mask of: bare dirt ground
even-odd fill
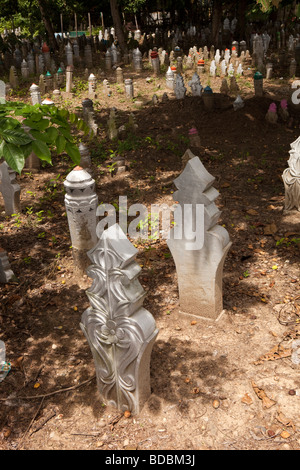
[[[7,251],[12,268],[19,282],[1,286],[0,337],[5,343],[11,370],[0,386],[0,450],[300,450],[300,383],[299,366],[291,358],[293,340],[300,339],[299,318],[299,212],[284,213],[284,188],[281,176],[287,165],[291,143],[299,137],[299,115],[291,111],[292,120],[287,123],[280,120],[273,127],[264,120],[270,103],[290,96],[291,81],[279,76],[265,83],[264,98],[255,98],[251,78],[246,76],[238,80],[245,107],[237,112],[231,107],[235,97],[218,96],[218,108],[211,112],[206,110],[201,99],[188,96],[180,102],[165,88],[163,76],[146,81],[151,72],[147,69],[138,77],[128,67],[124,75],[134,77],[136,97],[147,103],[155,93],[160,98],[167,90],[170,100],[166,103],[138,105],[135,100],[128,102],[110,74],[112,97],[105,96],[99,84],[99,95],[95,102],[95,112],[100,131],[98,137],[89,142],[99,202],[117,203],[120,195],[127,195],[129,204],[139,202],[149,206],[154,203],[172,204],[173,182],[182,170],[182,156],[189,147],[216,179],[215,186],[221,193],[216,205],[222,210],[220,223],[228,229],[233,244],[225,263],[223,292],[225,313],[216,324],[180,314],[176,270],[165,240],[139,244],[138,261],[142,267],[140,281],[147,293],[145,306],[155,318],[160,333],[153,349],[151,364],[151,395],[140,415],[127,417],[104,405],[97,390],[92,354],[79,326],[81,315],[88,306],[86,291],[92,282],[87,276],[78,278],[74,269],[64,202],[63,182],[71,167],[68,157],[54,158],[54,167],[46,166],[37,173],[25,170],[17,180],[21,186],[22,214],[6,218],[2,199],[0,203],[1,246]],[[126,123],[131,112],[135,115],[138,127],[134,135],[128,134],[122,142],[110,142],[106,135],[109,109],[117,107],[118,126]],[[126,174],[111,175],[111,156],[124,155],[127,167]],[[83,89],[71,98],[62,98],[61,105],[74,109],[87,94]],[[202,146],[197,149],[188,145],[188,130],[194,126],[198,129]],[[209,79],[207,75],[200,78],[204,87],[209,82],[215,92],[220,90],[221,78]],[[25,92],[11,98],[29,100],[24,87]]]

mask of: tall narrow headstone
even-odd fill
[[[289,166],[283,173],[282,177],[284,182],[285,190],[285,210],[289,211],[294,209],[300,211],[300,136],[296,141],[291,144],[291,149],[289,153],[290,157],[288,161]]]
[[[176,76],[175,88],[174,91],[177,99],[179,100],[184,99],[186,95],[186,91],[187,91],[184,85],[184,81],[182,75],[178,74]]]
[[[66,71],[66,93],[71,93],[73,85],[73,68],[71,66],[67,66]]]
[[[203,87],[201,84],[200,79],[197,73],[195,72],[192,77],[191,81],[189,81],[188,85],[190,86],[192,93],[193,96],[201,96],[203,91]]]
[[[5,104],[6,102],[6,85],[4,81],[0,80],[0,104]]]
[[[95,189],[95,182],[87,171],[78,166],[68,174],[64,183],[65,191],[65,204],[68,220],[70,235],[72,243],[72,251],[75,268],[82,273],[88,267],[89,261],[87,256],[87,252],[94,247],[97,242],[96,229],[97,222],[96,215],[96,211],[98,204],[98,198]]]
[[[21,211],[20,202],[20,195],[21,189],[19,185],[16,180],[16,172],[10,168],[5,160],[0,166],[0,191],[3,197],[5,209],[5,215],[11,215],[17,213]]]
[[[158,333],[153,316],[143,306],[145,293],[137,278],[141,269],[134,259],[138,252],[129,241],[117,223],[98,235],[99,240],[96,246],[88,253],[93,264],[87,270],[88,275],[93,279],[93,283],[87,294],[91,306],[83,313],[80,325],[86,337],[91,349],[95,364],[98,389],[105,404],[112,406],[122,412],[129,411],[134,415],[139,414],[143,406],[151,394],[150,383],[150,362],[153,346]]]
[[[173,196],[178,203],[175,207],[174,216],[175,225],[170,234],[168,245],[175,261],[178,278],[180,310],[184,313],[212,320],[217,320],[223,312],[222,281],[223,273],[223,265],[231,244],[228,233],[224,227],[218,225],[220,214],[215,202],[220,193],[213,187],[215,178],[209,174],[199,159],[191,153],[190,159],[181,175],[174,182],[178,190]]]
[[[32,105],[39,104],[41,104],[41,95],[39,86],[33,83],[30,88],[30,92]]]
[[[16,279],[14,274],[11,268],[7,254],[5,250],[0,247],[0,283],[7,283],[11,281]]]
[[[18,78],[16,68],[13,66],[10,67],[9,76],[9,82],[12,89],[13,87],[13,89],[17,88],[19,83],[18,82]]]

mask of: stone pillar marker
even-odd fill
[[[5,211],[6,215],[11,215],[16,213],[21,212],[20,203],[20,194],[21,190],[20,186],[16,181],[16,172],[10,168],[5,160],[0,166],[0,191],[2,194],[4,201]]]
[[[41,104],[41,95],[39,86],[33,83],[30,88],[30,92],[32,105],[39,104]]]
[[[231,246],[228,232],[221,226],[217,225],[220,213],[214,202],[220,194],[213,186],[215,178],[208,173],[198,157],[196,157],[189,151],[190,159],[182,173],[174,182],[178,190],[173,196],[178,203],[175,207],[174,215],[175,225],[170,232],[170,237],[167,243],[174,259],[178,277],[180,312],[209,320],[217,321],[223,313],[222,280],[223,266],[226,256]],[[203,242],[201,247],[201,229]]]
[[[114,407],[122,412],[129,411],[134,415],[139,414],[143,406],[151,394],[150,383],[150,361],[152,349],[158,333],[153,316],[143,306],[145,293],[137,278],[141,269],[134,259],[138,252],[129,241],[119,225],[115,224],[103,232],[98,234],[99,240],[97,244],[88,254],[93,264],[88,268],[87,273],[94,281],[87,293],[90,302],[90,306],[82,315],[80,326],[87,339],[92,352],[95,364],[98,388],[102,398],[106,404]]]
[[[71,66],[67,66],[66,69],[66,93],[71,93],[73,85],[73,67]]]
[[[6,102],[6,85],[4,81],[0,80],[0,104],[5,104]]]
[[[11,281],[15,281],[17,279],[16,278],[11,268],[7,254],[5,250],[0,247],[0,283],[7,283]]]
[[[97,244],[96,227],[97,222],[96,215],[96,211],[98,203],[98,198],[95,189],[95,182],[87,171],[78,166],[68,174],[64,183],[65,191],[65,205],[67,214],[70,233],[72,244],[72,250],[75,267],[80,273],[84,273],[89,264],[87,252]]]

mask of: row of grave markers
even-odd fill
[[[86,272],[93,280],[92,287],[86,292],[91,306],[82,314],[80,325],[90,346],[95,364],[98,388],[103,400],[123,412],[127,410],[137,415],[150,395],[150,361],[151,353],[158,331],[153,317],[143,306],[145,293],[138,280],[140,268],[134,259],[138,253],[118,224],[113,224],[104,231],[100,230],[98,200],[95,181],[92,177],[88,161],[85,169],[77,167],[69,173],[65,181],[65,202],[73,251],[74,263],[79,272]],[[196,225],[195,215],[197,204],[204,207],[204,243],[198,250],[189,250],[184,227],[178,227],[183,235],[179,240],[174,235],[175,228],[171,229],[167,243],[175,262],[178,279],[180,312],[217,322],[223,312],[222,278],[224,261],[231,246],[229,235],[225,228],[217,224],[221,214],[214,202],[220,193],[213,186],[215,179],[205,168],[199,159],[188,150],[183,159],[187,162],[183,172],[174,182],[177,189],[173,196],[177,204],[175,210],[183,210],[186,205],[191,205],[192,209],[182,223],[192,227]],[[300,136],[291,146],[289,164],[283,175],[286,194],[285,206],[286,210],[300,209]],[[0,187],[5,203],[5,208],[8,213],[20,211],[20,188],[15,181],[15,176],[5,161],[0,166],[1,183]],[[14,275],[11,269],[5,252],[0,249],[0,282],[9,282]]]

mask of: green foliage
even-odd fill
[[[88,135],[89,129],[83,121],[79,119],[76,115],[64,109],[60,109],[54,106],[40,105],[26,105],[24,103],[10,102],[0,105],[0,158],[4,158],[10,167],[20,174],[25,164],[25,159],[33,152],[42,160],[52,165],[52,151],[56,151],[59,156],[65,151],[75,164],[79,164],[80,160],[80,154],[74,137],[72,134],[72,126],[76,126],[77,129]],[[29,127],[30,129],[27,134],[23,126]]]

